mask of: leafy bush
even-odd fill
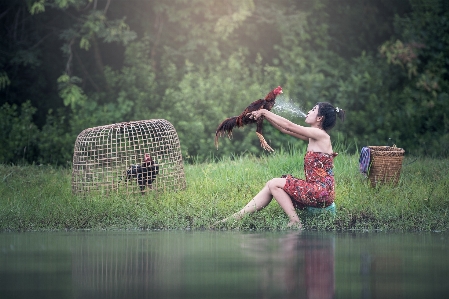
[[[29,101],[26,101],[20,108],[16,105],[3,104],[0,108],[0,140],[2,140],[2,144],[0,148],[0,163],[5,163],[32,162],[37,152],[38,128],[33,122],[33,116],[36,111],[36,108],[32,107]]]

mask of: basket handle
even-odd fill
[[[393,148],[397,148],[397,147],[393,139],[392,138],[388,138],[389,144],[392,144],[387,146]]]
[[[396,147],[396,145],[393,139],[392,138],[388,138],[388,146],[391,147]]]

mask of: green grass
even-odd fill
[[[183,191],[164,193],[153,193],[146,195],[122,195],[77,197],[71,193],[71,170],[46,166],[12,166],[0,165],[0,231],[63,230],[88,229],[99,230],[122,229],[207,229],[215,222],[239,210],[260,190],[269,179],[288,173],[303,178],[303,150],[282,151],[259,158],[251,156],[233,157],[212,163],[185,165],[187,188]],[[299,212],[306,230],[323,230],[442,231],[447,230],[449,223],[449,183],[447,179],[449,161],[427,158],[405,157],[399,186],[383,185],[372,189],[358,171],[358,156],[341,153],[335,160],[336,196],[337,216],[325,215],[309,217]],[[239,221],[230,221],[218,229],[261,230],[284,230],[289,219],[274,200],[268,207]]]

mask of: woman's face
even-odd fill
[[[305,121],[308,124],[313,124],[320,121],[317,120],[318,117],[318,114],[319,106],[317,105],[313,107],[307,114]]]

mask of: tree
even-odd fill
[[[85,128],[123,121],[165,117],[177,127],[186,156],[199,159],[244,152],[263,153],[250,128],[235,131],[233,141],[222,138],[218,152],[213,146],[214,131],[220,120],[239,113],[250,102],[265,95],[274,86],[281,85],[285,92],[282,98],[306,110],[319,101],[328,101],[348,111],[346,124],[339,124],[337,129],[345,138],[358,144],[384,144],[391,138],[411,152],[423,148],[435,150],[437,144],[447,144],[447,20],[447,4],[439,0],[412,0],[408,2],[380,0],[304,1],[235,0],[227,1],[191,0],[118,1],[104,0],[20,0],[4,2],[0,15],[0,107],[7,103],[4,113],[18,119],[23,111],[34,111],[25,120],[36,127],[36,145],[23,156],[30,162],[65,164],[70,158],[72,145],[77,135]],[[264,129],[271,145],[276,149],[291,141],[267,125]],[[28,137],[19,133],[21,147]],[[5,162],[12,162],[20,156],[12,155]]]
[[[449,5],[444,1],[438,1],[410,0],[413,11],[405,16],[396,18],[395,25],[397,35],[382,45],[380,51],[386,59],[390,66],[392,72],[396,72],[396,77],[404,78],[393,88],[393,102],[396,102],[396,125],[402,128],[400,137],[406,147],[410,148],[412,152],[419,154],[447,155],[449,143],[449,95],[447,91],[449,87],[448,61],[449,51]]]

